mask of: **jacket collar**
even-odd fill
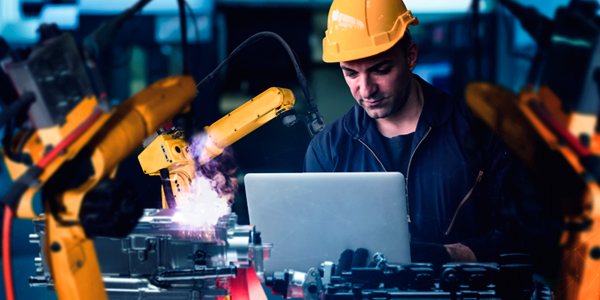
[[[421,140],[430,127],[436,127],[445,123],[449,118],[452,112],[452,99],[444,92],[434,87],[415,74],[412,74],[422,88],[424,100],[424,106],[421,114],[419,118],[415,135],[415,140]],[[373,119],[369,117],[365,110],[360,105],[355,104],[353,108],[344,116],[343,123],[344,128],[349,135],[354,139],[365,139],[365,134],[370,130],[377,130],[376,125]]]

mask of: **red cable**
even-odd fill
[[[40,168],[44,168],[52,162],[60,153],[74,142],[78,138],[88,129],[92,126],[95,121],[102,115],[102,111],[100,109],[96,109],[89,118],[72,132],[64,139],[59,143],[44,157],[35,165]]]
[[[12,224],[13,212],[8,205],[5,209],[3,227],[2,256],[3,268],[7,300],[15,300],[15,294],[12,273],[12,268],[10,256],[11,241],[10,237]],[[60,142],[45,156],[35,165],[43,170],[46,167],[68,147],[89,129],[102,114],[102,110],[96,109],[86,121],[80,125],[64,139]]]
[[[530,100],[528,103],[530,107],[534,112],[551,131],[564,140],[579,157],[586,157],[592,155],[592,152],[580,143],[578,139],[553,118],[550,114],[546,112],[541,104],[535,100]]]
[[[3,225],[3,229],[2,258],[3,271],[4,275],[6,298],[8,300],[15,300],[15,295],[11,262],[10,255],[11,232],[13,213],[9,206],[5,206]]]

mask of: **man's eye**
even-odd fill
[[[357,73],[355,72],[349,72],[344,74],[346,75],[344,76],[351,78],[353,78],[357,76]]]
[[[384,69],[379,69],[375,71],[375,73],[380,75],[384,75],[389,73],[391,69],[390,68],[386,68]]]

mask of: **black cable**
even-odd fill
[[[189,75],[188,57],[187,28],[185,5],[184,0],[177,0],[179,9],[180,25],[181,37],[182,57],[182,61],[183,75]]]
[[[23,163],[29,166],[33,164],[31,157],[27,154],[23,154],[22,150],[26,142],[31,136],[32,131],[30,130],[22,137],[17,148],[16,152],[13,151],[12,143],[13,137],[13,133],[15,128],[13,119],[6,124],[5,129],[4,135],[1,142],[5,154],[8,159],[16,163]]]
[[[164,168],[159,170],[165,198],[168,208],[172,209],[176,207],[177,205],[173,191],[172,185],[171,184],[170,173],[168,169]]]
[[[107,22],[103,23],[93,32],[83,40],[83,48],[87,50],[91,56],[97,58],[100,52],[104,50],[108,44],[112,41],[114,37],[122,25],[130,18],[143,8],[143,7],[152,0],[141,0],[122,13]]]
[[[510,11],[520,22],[524,30],[536,41],[539,50],[545,50],[550,46],[553,29],[553,21],[541,14],[538,10],[531,6],[525,6],[514,1],[510,0],[496,0]]]
[[[297,76],[299,82],[303,91],[305,98],[308,103],[308,109],[309,113],[313,113],[320,116],[318,113],[318,109],[308,87],[307,81],[302,71],[293,51],[285,41],[278,35],[272,32],[260,32],[247,39],[236,48],[222,61],[220,65],[197,84],[197,90],[204,88],[208,81],[214,79],[216,75],[229,61],[233,57],[242,49],[260,39],[266,37],[274,38],[280,42],[288,54],[294,66]],[[317,119],[318,123],[322,125],[324,121],[319,116]]]
[[[196,41],[199,45],[200,43],[200,36],[199,32],[200,32],[198,27],[197,20],[192,8],[187,1],[184,0],[185,5],[188,10],[190,14],[194,25],[196,36]]]
[[[16,153],[19,161],[27,165],[28,166],[32,166],[33,162],[30,155],[23,152],[25,145],[34,133],[36,131],[30,127],[23,136],[18,144]]]
[[[211,89],[208,94],[207,98],[211,99],[210,98],[212,95],[216,84],[214,82],[211,86]],[[204,101],[204,103],[202,107],[201,107],[199,111],[203,111],[207,108],[209,103],[208,101]],[[193,105],[193,102],[192,103]]]
[[[295,50],[292,49],[292,51],[296,60],[299,61],[300,61],[300,59]],[[301,65],[299,65],[299,68],[302,73],[303,71]]]
[[[30,104],[34,102],[35,98],[34,94],[30,92],[25,92],[22,97],[14,102],[10,105],[5,108],[0,115],[0,128],[6,124],[4,138],[3,136],[1,143],[4,148],[6,156],[11,160],[17,162],[22,162],[23,156],[15,154],[12,150],[11,144],[12,138],[12,134],[14,129],[12,121],[14,117],[18,115],[23,111],[29,108]]]
[[[6,107],[0,114],[0,128],[4,126],[7,122],[11,120],[22,111],[29,108],[29,105],[34,102],[35,98],[34,94],[30,92],[25,92],[22,97]]]
[[[514,1],[510,0],[496,0],[507,8],[510,13],[519,20],[524,30],[530,35],[537,45],[537,51],[531,62],[527,79],[528,84],[536,85],[539,79],[540,73],[545,60],[546,52],[550,45],[554,25],[553,21],[541,14],[538,10],[531,6],[525,6]]]
[[[4,129],[5,129],[3,138],[2,138],[1,142],[2,146],[4,149],[5,154],[9,160],[16,162],[19,158],[17,156],[13,151],[11,145],[13,134],[14,129],[12,120],[9,120],[5,125]]]
[[[518,52],[514,50],[514,34],[516,29],[514,25],[514,17],[509,13],[500,12],[501,16],[501,20],[504,24],[507,35],[508,43],[506,43],[506,47],[508,54],[512,57],[524,59],[530,61],[534,59],[533,57],[526,54]]]
[[[213,93],[216,83],[217,82],[213,82],[212,86],[211,84],[211,89],[208,93],[208,95],[207,99],[210,99],[210,97]],[[211,104],[207,101],[204,101],[204,103],[202,107],[201,107],[199,111],[204,111],[208,106],[208,104]],[[246,47],[251,45],[257,42],[263,38],[259,38],[259,39],[253,41],[247,44]],[[216,80],[218,80],[218,76],[215,76]],[[193,107],[195,102],[192,102],[192,107]]]
[[[17,147],[17,152],[18,154],[22,154],[23,152],[23,150],[27,140],[33,135],[34,131],[32,128],[28,128],[23,137],[19,142],[18,146]]]

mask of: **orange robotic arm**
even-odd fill
[[[84,197],[103,179],[115,171],[118,164],[135,150],[150,133],[155,131],[165,122],[188,107],[196,92],[194,80],[189,76],[164,78],[135,95],[109,112],[100,114],[99,120],[74,143],[72,147],[87,147],[93,171],[92,175],[80,185],[55,195],[51,200],[58,209],[51,209],[50,204],[46,206],[46,216],[46,232],[44,244],[44,251],[47,256],[57,293],[59,299],[107,299],[92,240],[80,221]],[[28,218],[35,217],[31,205],[31,196],[44,185],[69,157],[75,156],[77,151],[70,147],[63,154],[49,164],[43,171],[36,186],[28,189],[18,205],[17,216]],[[26,169],[7,164],[13,178],[19,177]],[[34,146],[40,141],[35,134],[26,144]],[[67,118],[77,118],[77,108]],[[39,155],[33,157],[34,164],[43,159]]]

